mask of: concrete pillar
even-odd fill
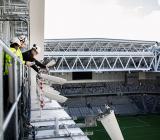
[[[139,80],[142,80],[146,79],[146,73],[144,72],[139,72]]]
[[[43,0],[30,0],[30,45],[36,44],[41,47],[42,51],[42,52],[38,57],[39,59],[43,59],[44,49],[44,15],[45,1]]]
[[[43,0],[30,0],[30,47],[34,46],[33,45],[33,44],[37,44],[40,48],[41,47],[42,52],[37,57],[37,59],[43,59],[44,49],[44,15],[45,1]],[[32,100],[30,101],[34,101],[36,98],[36,75],[35,71],[31,70],[31,96]]]

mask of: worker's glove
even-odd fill
[[[31,62],[27,61],[26,64],[29,68],[30,67],[33,65],[35,65],[35,62]]]

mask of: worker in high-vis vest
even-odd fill
[[[21,50],[21,45],[22,45],[20,40],[18,40],[20,39],[16,37],[11,40],[10,50],[16,55],[17,55],[18,58],[24,63],[25,63],[23,60],[23,56]]]
[[[4,108],[5,112],[9,105],[12,104],[14,102],[14,98],[13,94],[14,88],[13,83],[14,83],[13,79],[14,81],[13,72],[14,72],[13,67],[13,58],[9,55],[10,54],[4,53],[4,60],[3,69],[4,89],[3,87],[4,91]],[[25,62],[23,60],[23,58],[20,48],[19,48],[21,44],[19,39],[16,37],[11,40],[10,50],[13,52],[11,53],[13,53],[21,60],[24,65]],[[18,65],[18,62],[17,63]]]

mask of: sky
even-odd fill
[[[105,38],[122,39],[145,40],[151,40],[160,41],[160,0],[45,0],[45,39],[53,39],[76,38]]]

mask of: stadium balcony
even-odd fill
[[[108,82],[90,83],[71,83],[65,84],[62,86],[57,85],[53,84],[52,87],[57,90],[61,92],[63,95],[68,96],[83,96],[94,95],[98,95],[119,94],[135,94],[133,93],[137,94],[149,93],[156,94],[160,93],[160,88],[157,80],[139,80],[138,82],[130,84],[126,84],[123,82]]]

